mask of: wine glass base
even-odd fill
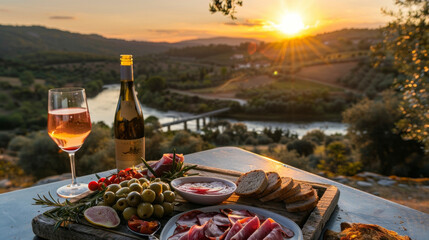
[[[57,194],[59,197],[66,198],[73,198],[78,196],[88,191],[88,184],[85,184],[80,183],[72,185],[70,184],[61,187],[57,189]]]

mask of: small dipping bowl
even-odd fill
[[[197,176],[193,177],[184,177],[178,178],[172,181],[171,180],[171,185],[178,194],[186,200],[193,203],[204,205],[214,205],[222,202],[230,197],[235,191],[237,187],[235,183],[231,181],[225,179],[213,177],[202,177]],[[218,194],[201,194],[184,191],[176,187],[186,183],[202,183],[204,182],[221,182],[227,186],[231,188],[229,192]]]

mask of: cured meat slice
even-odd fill
[[[174,233],[173,235],[168,238],[168,240],[187,240],[188,238],[188,231],[184,231],[182,232]]]
[[[198,210],[193,210],[195,211],[191,211],[180,216],[176,223],[176,225],[181,226],[186,226],[191,227],[198,224],[198,220],[197,216],[202,213],[202,212]]]
[[[156,172],[154,173],[158,176],[160,176],[165,172],[170,171],[172,166],[173,160],[173,154],[169,153],[170,154],[163,154],[162,158],[156,162],[152,164],[151,163],[151,168]],[[176,154],[176,160],[175,158],[176,163],[185,161],[184,160],[184,158],[183,154]],[[148,177],[154,177],[153,173],[150,171],[147,172]]]
[[[206,213],[201,213],[196,216],[198,220],[199,224],[199,225],[203,225],[204,224],[214,217],[216,215],[220,213],[214,212],[204,212]]]
[[[224,209],[219,210],[224,214],[228,216],[231,215],[237,215],[247,217],[252,217],[255,215],[253,214],[249,211],[244,209],[240,210]]]
[[[206,237],[210,239],[216,239],[223,235],[224,234],[224,230],[223,232],[214,222],[213,219],[210,219],[210,220],[206,222],[206,226],[204,232]]]
[[[258,217],[256,216],[251,219],[251,220],[247,222],[245,226],[230,239],[233,240],[245,240],[255,232],[260,226],[260,222]]]
[[[268,218],[263,223],[248,239],[249,240],[261,240],[265,237],[272,231],[274,227],[273,223],[275,223],[274,219]]]
[[[187,232],[190,228],[189,226],[183,225],[178,225],[175,230],[173,234],[181,233],[186,231]]]
[[[283,232],[281,228],[280,227],[276,227],[264,238],[262,239],[265,240],[280,240],[284,239],[282,234]]]
[[[229,240],[238,232],[243,228],[242,223],[241,225],[240,221],[237,221],[228,231],[227,235],[225,236],[224,240]]]
[[[276,222],[271,223],[273,224],[273,229],[279,228],[279,229],[283,236],[288,238],[292,238],[294,235],[293,231],[292,231],[289,229],[283,226]]]
[[[214,221],[216,225],[226,227],[228,227],[232,225],[228,217],[221,213],[219,213],[213,217],[213,221]]]
[[[205,230],[208,222],[204,223],[206,224],[200,226],[196,225],[192,226],[188,233],[188,240],[211,240],[205,236]]]

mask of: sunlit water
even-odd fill
[[[346,133],[347,124],[336,122],[285,122],[263,121],[238,121],[234,119],[224,118],[217,118],[220,119],[227,120],[233,123],[237,122],[241,122],[246,124],[249,130],[253,130],[260,131],[267,127],[275,128],[288,129],[292,132],[302,136],[308,131],[315,129],[321,129],[328,135],[337,133],[344,134]],[[102,121],[111,127],[113,124],[116,107],[119,96],[120,85],[106,85],[104,90],[95,97],[87,100],[92,122],[97,122]],[[143,105],[142,107],[145,118],[151,115],[156,116],[161,123],[165,123],[180,119],[180,118],[192,116],[193,114],[183,112],[171,111],[164,112]],[[196,130],[196,120],[187,122],[188,129],[192,130]],[[171,126],[171,130],[176,130],[183,129],[183,124],[179,124]],[[202,126],[202,120],[200,120],[200,126]],[[208,117],[205,121],[208,122]]]

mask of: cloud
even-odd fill
[[[76,18],[72,16],[51,16],[48,18],[55,20],[73,20]]]
[[[147,29],[148,32],[155,33],[163,35],[196,35],[207,34],[208,32],[203,30],[199,30],[183,29]]]
[[[254,27],[260,27],[265,25],[263,20],[257,19],[246,19],[246,20],[240,22],[240,21],[229,22],[223,23],[226,25],[233,26],[237,26]]]

